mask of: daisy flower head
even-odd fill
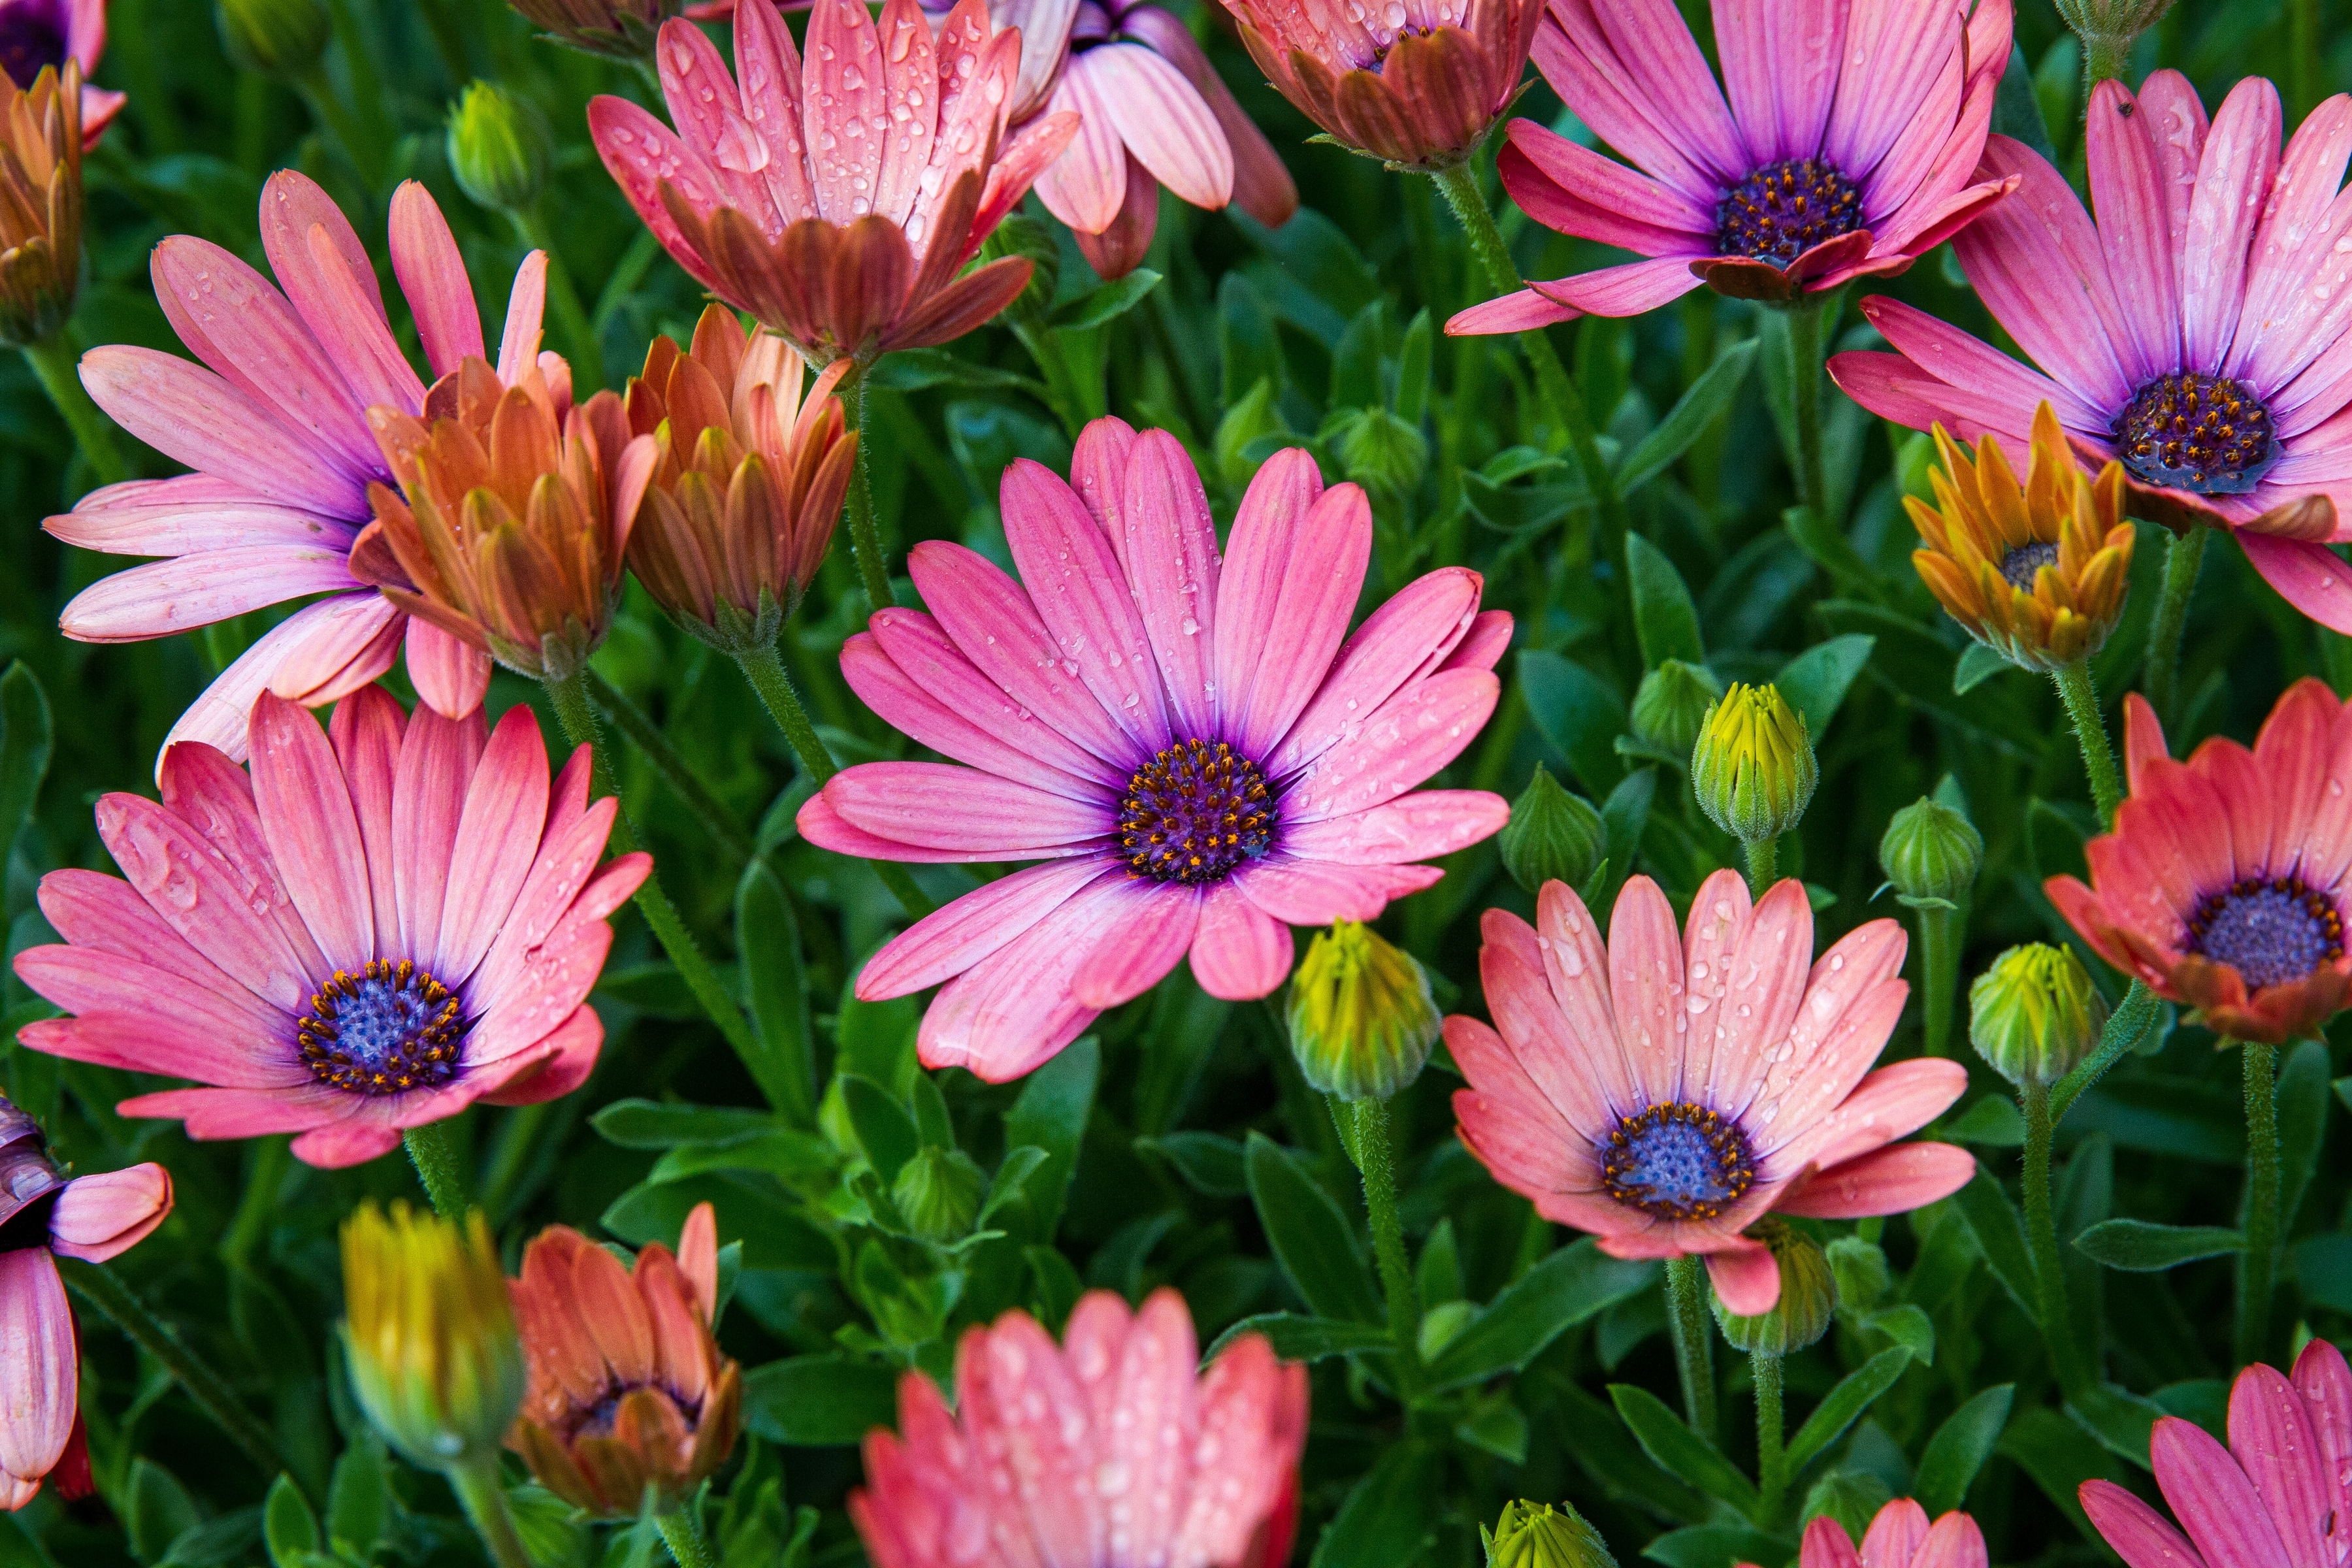
[[[1873,1520],[1858,1549],[1843,1525],[1828,1514],[1818,1515],[1808,1523],[1801,1540],[1799,1568],[1987,1568],[1989,1554],[1981,1531],[1970,1515],[1953,1510],[1931,1522],[1925,1509],[1913,1499],[1900,1498],[1885,1504]]]

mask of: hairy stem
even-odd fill
[[[474,1464],[452,1468],[445,1475],[498,1568],[534,1568],[520,1538],[499,1474],[499,1463],[494,1456]]]
[[[2125,1054],[2137,1047],[2161,1016],[2161,1003],[2142,981],[2134,980],[2125,998],[2111,1016],[2095,1050],[2056,1085],[2052,1095],[2053,1122],[2062,1120],[2072,1104]]]
[[[2053,679],[2063,700],[2078,742],[2093,797],[2102,824],[2111,829],[2123,795],[2116,761],[2106,734],[2087,661],[2078,660],[2054,672]]]
[[[2236,1343],[2238,1365],[2247,1365],[2263,1359],[2267,1347],[2280,1222],[2281,1163],[2276,1119],[2274,1070],[2277,1047],[2264,1044],[2242,1044],[2247,1168],[2244,1210],[2245,1246],[2239,1266]]]
[[[678,1568],[718,1568],[718,1560],[690,1504],[671,1511],[656,1515],[656,1525]]]
[[[1782,313],[1788,329],[1793,424],[1792,441],[1797,459],[1796,479],[1801,501],[1816,518],[1834,527],[1841,520],[1832,515],[1823,442],[1822,394],[1824,358],[1822,337],[1828,302],[1826,296],[1807,296]]]
[[[1386,1301],[1391,1335],[1408,1385],[1417,1379],[1419,1312],[1416,1289],[1405,1251],[1399,1212],[1387,1105],[1383,1100],[1370,1098],[1353,1102],[1353,1156],[1361,1175],[1369,1219]]]
[[[852,553],[867,599],[869,614],[893,604],[873,502],[866,427],[871,363],[862,363],[840,383],[837,393],[845,404],[847,420],[857,439],[855,466],[848,500],[847,521]]]
[[[2105,32],[2091,32],[2082,35],[2085,65],[2084,104],[2087,112],[2090,89],[2105,80],[2124,79],[2134,37]]]
[[[1750,1363],[1756,1402],[1759,1490],[1759,1524],[1768,1526],[1780,1514],[1787,1486],[1781,1355],[1759,1351],[1751,1352]]]
[[[64,327],[44,341],[25,347],[23,353],[101,486],[121,482],[131,476],[114,437],[112,425],[97,407],[79,379],[78,370],[79,352],[69,327]]]
[[[587,671],[588,685],[596,703],[659,773],[664,780],[689,808],[692,816],[737,862],[748,861],[755,851],[752,841],[733,811],[705,786],[675,747],[635,702],[591,667]]]
[[[1717,1423],[1717,1394],[1713,1364],[1712,1323],[1705,1298],[1708,1288],[1703,1259],[1693,1254],[1668,1258],[1664,1270],[1669,1329],[1683,1389],[1687,1423],[1704,1440],[1714,1441]]]
[[[2179,664],[2187,615],[2206,544],[2207,530],[2194,526],[2186,532],[2168,535],[2158,605],[2151,624],[2142,680],[2143,690],[2160,721],[2170,726],[2178,721]]]
[[[2052,1159],[2054,1124],[2052,1114],[2050,1087],[2031,1081],[2019,1091],[2026,1125],[2022,1180],[2024,1216],[2034,1271],[2037,1303],[2042,1331],[2059,1382],[2070,1394],[2079,1392],[2086,1381],[2079,1366],[2074,1326],[2068,1312],[2063,1264],[2055,1232],[2052,1194]]]
[[[403,1142],[436,1214],[450,1223],[463,1222],[469,1205],[468,1186],[464,1162],[449,1122],[445,1120],[404,1130]]]
[[[1760,899],[1774,882],[1777,868],[1777,837],[1748,843],[1745,847],[1748,879],[1752,897]]]

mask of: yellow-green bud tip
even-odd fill
[[[545,116],[534,103],[493,83],[476,81],[468,86],[448,118],[446,149],[454,176],[469,199],[485,207],[511,214],[527,211],[536,204],[547,180],[552,136]]]
[[[1958,901],[1968,894],[1982,864],[1984,847],[1982,837],[1963,815],[1931,798],[1925,797],[1895,814],[1881,842],[1878,854],[1884,872],[1899,894],[1908,899]]]
[[[495,1455],[525,1392],[525,1371],[503,1272],[482,1216],[473,1213],[462,1227],[395,1202],[387,1215],[370,1203],[346,1223],[342,1236],[348,1361],[353,1390],[373,1426],[413,1463],[444,1470],[476,1465]]]
[[[2054,1084],[2087,1056],[2097,1042],[2107,1020],[2108,1008],[2072,950],[2032,942],[2010,949],[1973,983],[1969,991],[1971,1044],[1989,1065],[2016,1086]]]
[[[1340,922],[1315,938],[1292,979],[1289,1024],[1294,1050],[1306,1079],[1318,1089],[1348,1100],[1391,1098],[1419,1076],[1440,1033],[1441,1018],[1422,965],[1360,922]]]
[[[1533,1504],[1516,1500],[1506,1505],[1493,1529],[1481,1528],[1488,1568],[1616,1568],[1615,1560],[1600,1533],[1570,1505]]]
[[[1742,843],[1751,845],[1771,839],[1796,827],[1818,784],[1818,767],[1804,720],[1772,685],[1750,686],[1736,682],[1707,712],[1692,753],[1693,783],[1697,800],[1712,822]]]
[[[1546,881],[1559,880],[1581,892],[1602,858],[1606,837],[1602,817],[1592,805],[1561,786],[1539,763],[1529,784],[1513,804],[1508,822],[1498,837],[1498,849],[1507,871],[1526,892],[1536,895]]]
[[[1728,1313],[1720,1298],[1710,1293],[1710,1306],[1727,1342],[1740,1351],[1777,1355],[1790,1353],[1815,1343],[1827,1331],[1839,1300],[1832,1267],[1822,1247],[1806,1233],[1778,1220],[1767,1219],[1749,1228],[1748,1237],[1766,1244],[1780,1268],[1780,1289],[1776,1305],[1765,1313],[1745,1317]]]
[[[1687,754],[1695,745],[1710,709],[1724,696],[1723,683],[1706,667],[1669,658],[1644,675],[1637,689],[1630,711],[1630,727],[1637,739],[1679,755]]]

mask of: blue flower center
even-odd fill
[[[1120,802],[1118,830],[1121,850],[1133,874],[1163,882],[1200,884],[1221,880],[1244,862],[1264,856],[1271,847],[1278,817],[1273,795],[1258,764],[1234,752],[1228,743],[1195,738],[1165,748],[1135,772]]]
[[[1726,193],[1718,205],[1717,247],[1719,255],[1760,259],[1783,269],[1813,247],[1863,227],[1862,191],[1833,164],[1820,158],[1784,160],[1760,167]]]
[[[2042,566],[2057,566],[2060,551],[2056,543],[2039,542],[2008,550],[2003,556],[2000,567],[2000,574],[2011,585],[2026,593],[2033,591],[2037,573]]]
[[[299,1056],[317,1079],[349,1091],[373,1096],[440,1086],[457,1075],[463,1039],[469,1026],[457,997],[433,976],[405,959],[396,962],[373,961],[356,973],[341,971],[320,986],[298,1028]]]
[[[2294,877],[2245,880],[2206,899],[2189,921],[2189,951],[2236,969],[2250,990],[2299,980],[2343,956],[2343,924],[2334,902]]]
[[[43,68],[61,67],[67,58],[65,19],[58,0],[20,0],[19,4],[0,10],[0,68],[19,89],[29,89]]]
[[[2282,454],[2269,410],[2251,387],[2236,380],[2184,371],[2164,374],[2142,386],[2110,427],[2126,468],[2141,481],[2205,496],[2252,492]]]
[[[1684,1101],[1653,1106],[1619,1122],[1603,1150],[1603,1187],[1612,1198],[1661,1219],[1712,1219],[1748,1193],[1757,1179],[1757,1163],[1745,1136],[1735,1124],[1697,1104]]]
[[[701,1417],[701,1402],[688,1399],[663,1382],[653,1380],[645,1382],[614,1382],[593,1403],[583,1407],[574,1406],[570,1428],[564,1435],[567,1442],[579,1438],[611,1438],[615,1426],[618,1408],[623,1400],[640,1388],[652,1388],[667,1398],[679,1413],[689,1431],[698,1425]]]

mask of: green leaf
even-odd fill
[[[1731,342],[1723,348],[1711,366],[1686,390],[1667,415],[1621,462],[1617,481],[1620,493],[1630,496],[1676,461],[1728,410],[1740,390],[1758,353],[1756,341],[1748,339]]]
[[[1219,282],[1217,292],[1217,335],[1221,356],[1220,404],[1230,409],[1263,380],[1277,396],[1286,380],[1286,365],[1276,321],[1262,293],[1242,273],[1228,271]]]
[[[1428,1552],[1437,1528],[1444,1493],[1442,1456],[1419,1442],[1390,1443],[1371,1468],[1356,1482],[1317,1544],[1309,1568],[1410,1568]]]
[[[2302,1201],[2317,1167],[2324,1140],[2329,1087],[2329,1051],[2322,1041],[2306,1039],[2294,1047],[2279,1070],[2275,1088],[2276,1122],[2282,1159],[2279,1233],[2290,1233]]]
[[[1425,306],[1413,319],[1404,333],[1398,367],[1396,397],[1393,411],[1408,425],[1419,428],[1427,414],[1434,330],[1431,313]]]
[[[1705,663],[1706,656],[1695,605],[1684,581],[1666,555],[1642,535],[1631,533],[1626,541],[1628,579],[1633,598],[1636,634],[1644,666],[1654,669],[1671,658],[1696,665]]]
[[[2021,47],[2013,46],[1995,97],[1992,128],[1998,133],[2017,139],[2054,164],[2059,162],[2035,88],[2035,81]]]
[[[2242,1250],[2246,1240],[2237,1230],[2210,1226],[2178,1226],[2126,1218],[2107,1220],[2085,1229],[2073,1240],[2075,1247],[2104,1267],[2127,1272],[2159,1272],[2188,1262]]]
[[[1985,645],[1972,642],[1961,655],[1955,668],[1952,689],[1956,696],[1964,695],[1985,681],[2014,667],[2002,654]]]
[[[591,1125],[607,1141],[622,1148],[659,1151],[685,1144],[726,1143],[776,1131],[776,1119],[767,1112],[731,1107],[708,1107],[630,1098],[604,1106],[590,1117]]]
[[[362,1563],[369,1561],[391,1521],[392,1504],[386,1457],[383,1443],[372,1431],[362,1431],[337,1459],[332,1471],[327,1498],[327,1537],[339,1553]]]
[[[2082,1482],[2095,1478],[2121,1482],[2125,1476],[2098,1443],[2085,1441],[2083,1427],[2053,1409],[2036,1407],[2021,1412],[2000,1436],[1995,1450],[2014,1462],[2075,1525],[2085,1540],[2096,1547],[2104,1543],[2082,1510],[2077,1494]]]
[[[877,1174],[887,1187],[919,1149],[921,1142],[913,1118],[889,1091],[862,1077],[844,1074],[839,1080],[845,1107],[860,1144]]]
[[[39,680],[22,660],[16,660],[0,678],[0,858],[5,858],[33,811],[54,751],[53,722],[48,700]]]
[[[1818,747],[1852,683],[1868,662],[1875,640],[1865,635],[1849,634],[1819,644],[1787,662],[1773,679],[1783,697],[1803,715],[1811,739]]]
[[[1960,697],[1952,692],[1958,654],[1948,644],[1913,619],[1876,605],[1832,598],[1816,604],[1813,611],[1829,631],[1869,635],[1876,639],[1868,668],[1871,675],[1924,710],[2003,742],[2020,754],[2038,758],[2051,743],[2052,732],[2021,700],[2024,686],[2014,683],[1979,687]]]
[[[1514,1466],[1525,1464],[1529,1429],[1528,1419],[1509,1396],[1508,1389],[1500,1389],[1475,1405],[1469,1414],[1454,1427],[1455,1438],[1468,1447],[1495,1456]]]
[[[1032,1145],[1046,1151],[1047,1160],[1024,1186],[1034,1228],[1025,1239],[1049,1243],[1057,1229],[1093,1104],[1100,1068],[1100,1048],[1094,1036],[1083,1037],[1030,1076],[1003,1122],[1007,1147]]]
[[[798,921],[782,886],[763,860],[755,858],[746,866],[736,888],[735,914],[740,975],[756,1051],[744,1056],[745,1066],[769,1104],[798,1127],[814,1126],[816,1106],[807,990]]]
[[[1385,1327],[1353,1321],[1279,1312],[1259,1314],[1238,1321],[1220,1335],[1202,1357],[1203,1363],[1210,1362],[1237,1337],[1253,1332],[1264,1336],[1280,1359],[1308,1362],[1368,1351],[1388,1351],[1392,1348]]]
[[[1988,1147],[2007,1148],[2022,1146],[2024,1139],[2024,1119],[2016,1102],[2003,1095],[1988,1093],[1975,1101],[1958,1118],[1943,1129],[1940,1136],[1950,1142]]]
[[[1759,1502],[1753,1485],[1715,1447],[1699,1436],[1652,1393],[1631,1384],[1612,1384],[1607,1391],[1621,1418],[1651,1459],[1670,1475],[1696,1487],[1746,1514],[1753,1515]]]
[[[2021,1310],[2038,1323],[2040,1318],[2033,1270],[2020,1216],[2001,1187],[1979,1169],[1979,1173],[1951,1199],[1958,1212],[1968,1224],[1989,1267]]]
[[[1724,1568],[1727,1563],[1780,1562],[1789,1557],[1787,1545],[1744,1525],[1709,1525],[1685,1527],[1662,1533],[1642,1548],[1642,1557],[1675,1568]]]
[[[266,1548],[275,1568],[294,1568],[293,1560],[297,1554],[317,1552],[322,1545],[318,1521],[309,1503],[289,1475],[280,1474],[270,1486],[265,1500],[263,1533]]]
[[[1295,1155],[1254,1131],[1249,1136],[1245,1157],[1246,1184],[1276,1259],[1300,1295],[1319,1316],[1373,1323],[1385,1322],[1385,1315],[1367,1266],[1357,1247],[1349,1220],[1330,1196],[1310,1178]]]
[[[1057,331],[1080,331],[1102,326],[1135,307],[1162,281],[1161,274],[1140,267],[1122,278],[1101,285],[1056,309],[1048,319],[1048,327]]]
[[[1138,1138],[1134,1147],[1162,1156],[1190,1185],[1205,1195],[1217,1198],[1241,1197],[1247,1190],[1244,1146],[1234,1140],[1212,1133],[1194,1131],[1175,1131],[1158,1138]]]
[[[919,391],[944,385],[979,390],[1011,390],[1025,392],[1044,401],[1045,389],[1034,379],[962,358],[942,348],[902,349],[880,357],[867,374],[871,385],[900,392]]]
[[[1022,1194],[1030,1177],[1051,1159],[1046,1151],[1030,1144],[1009,1151],[994,1173],[986,1197],[974,1220],[974,1230],[985,1229],[992,1216],[1000,1209]]]
[[[1873,596],[1878,592],[1875,573],[1854,547],[1846,533],[1809,509],[1796,506],[1784,512],[1784,526],[1789,536],[1807,556],[1828,574],[1841,592]]]
[[[2102,1384],[2067,1400],[2067,1413],[2109,1451],[2145,1471],[2150,1469],[2150,1441],[2154,1422],[2167,1414],[2162,1405],[2111,1384]]]
[[[1913,1481],[1912,1494],[1933,1518],[1962,1507],[1970,1484],[1992,1451],[2009,1418],[2015,1385],[2004,1383],[1977,1394],[1942,1423],[1923,1450]]]
[[[1627,728],[1627,710],[1623,699],[1588,670],[1551,651],[1530,649],[1517,655],[1517,668],[1521,697],[1538,731],[1567,759],[1587,793],[1597,798],[1614,789],[1627,771],[1614,751],[1612,741]]]
[[[1533,535],[1553,527],[1573,511],[1594,504],[1590,492],[1578,479],[1555,474],[1549,483],[1521,485],[1508,484],[1488,474],[1465,470],[1461,476],[1465,503],[1477,521],[1506,535]]]
[[[796,1356],[752,1369],[743,1377],[743,1415],[746,1429],[769,1441],[793,1447],[835,1447],[858,1443],[871,1428],[894,1425],[898,1373],[889,1366],[837,1354]]]
[[[1507,1288],[1455,1337],[1428,1370],[1433,1388],[1442,1391],[1523,1369],[1563,1331],[1653,1284],[1658,1275],[1655,1262],[1618,1260],[1601,1253],[1594,1239],[1588,1237],[1555,1252]]]
[[[1789,1442],[1786,1450],[1787,1469],[1791,1476],[1797,1475],[1842,1435],[1882,1394],[1894,1385],[1912,1361],[1912,1352],[1899,1344],[1871,1358],[1860,1368],[1839,1382]]]
[[[1601,807],[1607,853],[1585,889],[1579,889],[1590,910],[1611,909],[1618,889],[1633,871],[1654,798],[1658,772],[1653,766],[1628,774],[1610,794]]]
[[[1862,1320],[1865,1329],[1908,1351],[1915,1360],[1925,1365],[1933,1365],[1936,1338],[1932,1319],[1916,1305],[1904,1303],[1872,1312]]]

